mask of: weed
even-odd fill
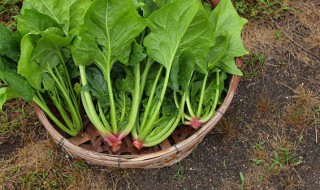
[[[267,141],[263,141],[258,143],[257,143],[251,147],[253,147],[253,148],[260,151],[264,150],[266,142]]]
[[[253,158],[255,159],[251,159],[251,160],[255,165],[259,165],[265,162],[263,161],[265,160],[257,159]]]
[[[241,185],[241,190],[244,190],[245,182],[245,177],[242,172],[239,173],[240,177]]]
[[[291,8],[290,8],[284,0],[234,0],[234,2],[235,6],[239,13],[248,17],[252,19],[256,19],[258,20],[263,19],[267,17],[271,17],[277,19],[283,16],[286,12],[290,11],[291,12],[295,10]]]
[[[302,157],[297,157],[296,154],[287,148],[279,148],[278,150],[274,151],[273,152],[272,164],[271,165],[268,170],[280,171],[282,170],[284,166],[289,166],[293,167],[298,165],[302,163]]]
[[[257,53],[253,54],[244,58],[244,62],[248,64],[243,65],[244,77],[249,78],[257,78],[261,73],[261,72],[264,68],[266,61],[265,56],[262,54]]]
[[[178,163],[177,167],[176,172],[171,178],[171,180],[176,180],[174,179],[181,180],[184,178],[184,169],[182,165],[180,164],[182,163]]]
[[[275,32],[275,36],[276,40],[280,40],[282,34],[281,31],[277,30]]]

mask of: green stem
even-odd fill
[[[135,124],[136,124],[137,118],[139,112],[140,98],[140,64],[136,64],[134,67],[135,76],[134,93],[133,95],[132,93],[133,99],[132,104],[130,112],[130,115],[128,123],[126,127],[121,133],[125,135],[129,134],[132,130]]]
[[[108,131],[112,131],[111,127],[108,122],[104,114],[103,110],[101,106],[101,104],[98,100],[98,106],[100,118],[105,127]]]
[[[153,63],[153,60],[150,58],[148,58],[147,63],[142,76],[140,87],[140,101],[141,101],[143,94],[146,82],[149,72],[150,69]]]
[[[146,123],[149,118],[149,113],[151,109],[152,104],[154,96],[156,91],[157,85],[161,77],[162,72],[163,68],[163,66],[161,66],[161,67],[154,82],[149,99],[148,98],[148,102],[144,113],[144,116],[143,116],[141,124],[139,128],[139,132],[141,133],[144,129]]]
[[[95,109],[90,92],[88,91],[81,91],[81,95],[83,104],[86,112],[89,118],[94,125],[99,131],[101,133],[104,135],[113,136],[110,131],[108,131],[101,121]],[[88,84],[87,77],[86,75],[85,66],[81,65],[79,66],[81,81],[83,86],[89,85]]]
[[[109,96],[110,102],[110,115],[111,125],[113,130],[113,134],[117,134],[118,133],[117,120],[116,107],[114,97],[112,84],[111,79],[110,73],[111,75],[111,69],[108,63],[107,69],[107,73],[105,75],[105,79],[107,83]]]
[[[207,72],[204,79],[201,91],[199,104],[198,106],[197,117],[200,118],[202,113],[202,108],[204,99],[204,95],[206,87],[207,80],[208,78],[208,73],[210,72]]]
[[[45,102],[41,101],[44,99],[41,97],[39,99],[38,95],[35,95],[33,99],[34,102],[43,110],[56,125],[62,130],[72,136],[76,136],[78,132],[76,131],[71,130],[65,127],[65,125],[60,122],[50,110],[47,106]]]
[[[139,133],[139,140],[141,141],[145,140],[145,139],[148,134],[152,129],[154,123],[158,116],[158,114],[161,108],[165,94],[166,92],[170,77],[170,70],[167,69],[164,83],[162,90],[161,95],[156,107],[155,111],[152,113],[154,113],[144,129],[140,135]]]
[[[208,121],[212,118],[215,113],[215,112],[218,102],[220,94],[219,91],[220,93],[220,76],[218,70],[216,73],[216,77],[217,83],[216,81],[217,86],[214,103],[209,114],[207,116],[203,117],[202,122],[206,123]]]
[[[70,113],[75,126],[79,129],[80,128],[82,127],[82,121],[79,113],[75,108],[75,107],[70,99],[70,97],[64,85],[63,86],[63,81],[60,81],[49,67],[47,70],[58,86],[59,89],[62,94],[63,97],[69,110],[68,110]],[[60,78],[61,77],[59,73],[60,72],[56,72],[58,77]]]
[[[196,117],[196,116],[193,111],[192,106],[190,101],[190,97],[189,93],[190,95],[189,91],[186,97],[186,102],[188,111],[193,119],[194,118]]]
[[[151,147],[159,144],[169,137],[173,132],[179,124],[181,119],[181,118],[180,114],[176,119],[174,123],[172,125],[168,125],[170,126],[169,130],[165,131],[167,132],[161,135],[162,136],[158,135],[156,137],[148,139],[147,137],[145,144],[144,142],[143,145],[145,147]]]
[[[59,113],[62,117],[65,123],[68,127],[70,129],[76,130],[73,125],[70,119],[65,111],[62,106],[59,100],[60,98],[57,92],[55,94],[53,91],[53,94],[49,92],[49,95],[52,101],[57,109]]]

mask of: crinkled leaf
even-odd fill
[[[159,9],[159,6],[153,1],[155,0],[141,0],[139,1],[144,3],[144,6],[141,7],[141,9],[143,12],[143,16],[146,17],[147,17],[155,11]]]
[[[88,89],[90,91],[91,91],[93,97],[98,100],[103,108],[105,108],[109,106],[110,105],[109,100],[109,95],[106,81],[105,80],[101,71],[96,67],[91,67],[87,69]]]
[[[85,17],[82,31],[76,41],[72,49],[73,56],[76,64],[79,65],[89,65],[93,63],[98,64],[101,69],[106,70],[107,66],[111,69],[112,65],[117,61],[124,63],[128,63],[131,49],[131,44],[146,26],[146,22],[144,20],[138,13],[132,1],[133,0],[125,0],[121,1],[117,0],[111,0],[107,1],[103,0],[96,0],[90,6]]]
[[[121,91],[128,92],[132,94],[134,94],[134,79],[135,81],[133,70],[129,69],[130,68],[125,68],[125,74],[126,72],[125,79],[120,79],[116,80],[116,87],[118,91]]]
[[[150,27],[151,32],[145,39],[144,44],[148,50],[148,55],[168,69],[171,69],[172,64],[178,59],[182,50],[188,47],[192,48],[194,54],[196,58],[198,67],[202,72],[206,71],[205,57],[206,57],[210,47],[213,45],[214,41],[213,32],[208,20],[208,17],[203,8],[198,0],[182,1],[184,0],[178,0],[173,3],[167,5],[153,13],[149,18],[153,24]]]
[[[20,32],[24,35],[31,33],[38,33],[46,30],[51,27],[57,27],[63,30],[64,34],[74,36],[77,34],[79,27],[82,24],[85,12],[91,3],[91,0],[35,0],[25,0],[23,6],[20,17],[18,15],[18,28]]]
[[[195,57],[191,48],[185,48],[181,53],[179,59],[179,63],[177,64],[173,64],[171,75],[172,86],[175,91],[178,91],[183,92],[187,89],[193,74],[195,68],[195,64],[196,62]]]
[[[34,9],[43,14],[47,15],[53,19],[53,20],[60,25],[63,30],[65,34],[68,34],[69,28],[69,14],[70,0],[25,0],[24,3],[26,3]]]
[[[25,35],[29,33],[39,33],[46,30],[51,27],[59,27],[59,24],[53,19],[49,16],[41,13],[33,9],[25,9],[23,13],[23,15],[19,15],[17,18],[17,21],[18,25],[17,25],[19,32],[23,35]]]
[[[144,52],[144,47],[140,45],[135,42],[132,45],[132,50],[129,61],[129,64],[132,65],[138,64],[146,58],[147,56]]]
[[[6,57],[11,59],[14,61],[18,61],[20,56],[20,45],[18,40],[14,38],[12,31],[11,31],[2,24],[0,22],[0,56]]]

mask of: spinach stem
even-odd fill
[[[211,110],[208,115],[203,117],[202,119],[202,123],[203,121],[204,123],[208,121],[212,118],[215,113],[215,109],[216,110],[219,99],[220,93],[220,75],[218,70],[216,73],[216,82],[217,88],[215,93],[215,97],[214,104],[212,106]]]
[[[208,77],[209,72],[207,72],[204,78],[204,79],[201,91],[199,104],[198,106],[197,117],[200,118],[203,110],[202,109],[204,99],[204,95],[206,87],[206,85]]]
[[[162,65],[161,68],[160,68],[156,78],[153,85],[149,99],[145,110],[144,115],[142,119],[141,126],[140,124],[139,131],[140,133],[144,131],[145,125],[147,121],[149,118],[149,113],[151,109],[154,96],[156,91],[157,85],[159,81],[164,67]]]

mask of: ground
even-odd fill
[[[245,1],[234,1],[237,8],[249,21],[244,32],[243,37],[246,47],[251,53],[243,58],[244,62],[243,70],[245,74],[241,81],[236,95],[225,117],[194,151],[191,155],[179,163],[171,167],[161,169],[139,170],[122,170],[103,167],[90,166],[82,162],[75,162],[69,159],[57,146],[43,128],[35,116],[30,105],[20,100],[10,102],[5,105],[4,112],[0,114],[0,189],[154,189],[274,189],[320,189],[320,84],[320,11],[320,2],[316,0],[261,1]],[[15,25],[10,22],[10,16],[16,14],[15,9],[9,12],[14,5],[6,4],[1,10],[1,21],[5,23],[14,29]]]

